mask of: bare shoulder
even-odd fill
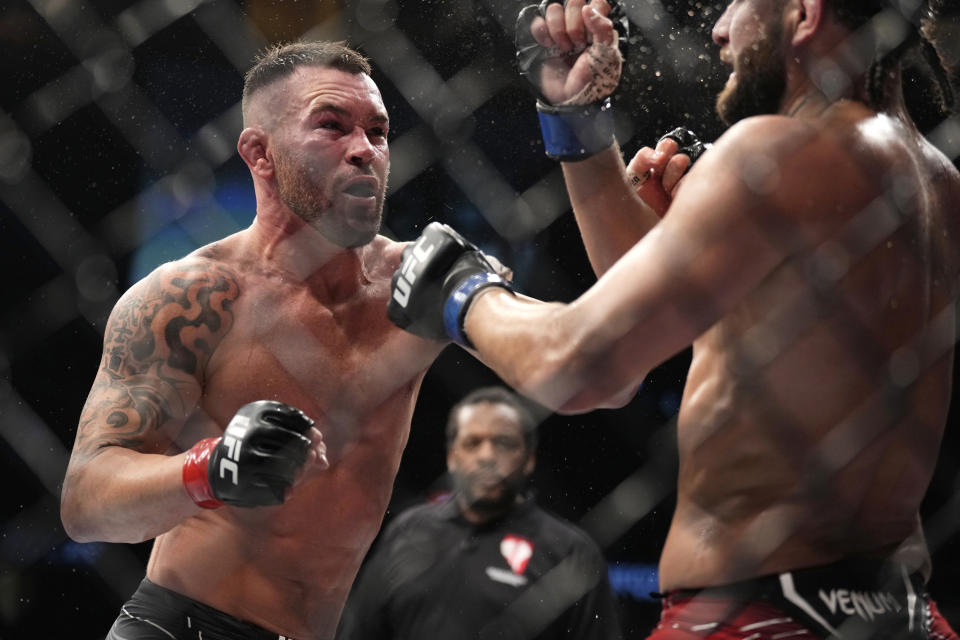
[[[710,153],[704,159],[714,154],[729,167],[735,167],[739,176],[747,186],[761,193],[781,191],[797,184],[809,185],[812,180],[826,179],[845,169],[851,146],[850,139],[856,134],[853,124],[845,127],[818,121],[805,120],[778,115],[767,115],[744,119],[733,126],[719,138]]]
[[[241,293],[239,279],[227,261],[217,258],[218,247],[206,247],[179,260],[162,265],[127,290],[114,307],[106,326],[101,363],[80,419],[75,449],[80,458],[93,457],[110,445],[156,453],[163,452],[197,404],[202,394],[205,367],[216,347],[233,326],[232,305]]]
[[[931,178],[935,181],[946,182],[955,195],[960,195],[960,172],[957,167],[949,157],[935,144],[929,140],[922,138],[922,152],[925,163],[929,170]]]
[[[816,128],[807,121],[780,115],[762,115],[743,119],[730,127],[716,142],[714,149],[725,153],[744,152],[755,152],[762,149],[770,151],[778,150],[781,144],[793,144],[811,139],[816,133]],[[776,149],[769,149],[772,144]]]
[[[178,260],[161,265],[125,292],[110,315],[104,338],[104,366],[117,375],[133,374],[149,366],[151,356],[163,359],[165,366],[191,376],[198,376],[216,344],[231,329],[233,322],[232,304],[240,296],[241,286],[236,269],[218,255],[219,248],[211,245]]]
[[[861,125],[863,117],[843,117],[806,120],[773,115],[748,118],[730,128],[703,159],[715,154],[711,164],[715,172],[729,174],[735,182],[726,182],[729,188],[742,190],[744,196],[757,203],[759,208],[800,223],[837,222],[844,217],[844,213],[857,211],[875,198],[884,186],[878,181],[884,161],[865,141]]]
[[[808,122],[777,115],[748,117],[729,128],[691,170],[689,183],[696,184],[702,201],[715,201],[718,205],[754,209],[758,212],[773,213],[779,209],[779,201],[791,202],[797,189],[809,189],[809,181],[817,178],[800,167],[819,169],[834,149],[832,143]]]

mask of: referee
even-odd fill
[[[597,546],[583,531],[539,508],[524,492],[535,465],[536,422],[515,395],[502,387],[487,387],[472,392],[452,408],[446,428],[447,464],[454,490],[449,498],[409,509],[398,516],[385,530],[349,599],[337,640],[411,640],[427,638],[450,640],[496,638],[500,640],[550,640],[554,639],[607,640],[621,638],[615,602],[607,577],[605,560]]]

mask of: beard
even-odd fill
[[[738,56],[733,67],[735,74],[733,82],[729,82],[718,96],[716,110],[721,120],[729,126],[743,119],[758,115],[773,114],[779,111],[786,86],[786,66],[782,58],[783,48],[782,30],[778,21],[771,21],[768,35],[757,41],[756,47]]]
[[[498,515],[504,513],[514,504],[525,489],[528,478],[522,471],[519,470],[502,479],[500,486],[502,490],[493,497],[482,496],[473,490],[474,480],[468,475],[457,473],[452,474],[453,485],[455,492],[459,494],[462,500],[474,511],[491,515]]]
[[[329,181],[325,183],[311,171],[284,153],[276,152],[275,157],[278,196],[284,204],[308,225],[318,231],[328,240],[338,246],[349,249],[365,245],[372,241],[379,232],[382,218],[383,194],[378,194],[375,214],[352,215],[348,205],[336,203],[326,191],[330,185]]]

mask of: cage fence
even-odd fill
[[[383,233],[399,240],[412,239],[431,219],[447,222],[514,269],[518,289],[542,299],[571,300],[593,282],[558,166],[544,156],[531,94],[513,66],[513,28],[522,0],[322,0],[291,2],[260,0],[7,0],[0,11],[2,94],[0,101],[0,189],[5,299],[0,349],[0,445],[6,483],[0,541],[0,637],[51,637],[68,628],[76,638],[99,638],[142,576],[149,545],[76,544],[66,537],[59,519],[59,492],[79,414],[98,362],[105,320],[121,292],[156,266],[249,225],[256,211],[248,174],[236,154],[243,74],[266,44],[297,39],[343,39],[369,57],[391,118],[391,167]],[[689,354],[681,354],[654,371],[626,409],[574,417],[542,413],[541,451],[535,482],[541,503],[581,525],[605,549],[625,615],[624,626],[636,635],[655,622],[658,610],[645,596],[669,520],[676,475],[675,422]],[[623,80],[615,98],[618,139],[627,157],[674,127],[687,126],[709,141],[724,131],[714,112],[714,97],[725,79],[709,34],[725,2],[626,0],[631,32]],[[388,518],[424,495],[444,473],[442,429],[447,411],[466,391],[497,379],[463,352],[447,349],[424,381]],[[888,382],[844,420],[823,444],[818,470],[826,480],[881,433],[891,407],[928,364],[955,348],[952,342],[921,334],[888,361],[863,363],[887,372]],[[932,590],[947,615],[960,624],[956,536],[959,525],[956,420],[952,416],[922,516],[935,565]],[[828,291],[865,255],[903,222],[895,205],[913,194],[896,192],[863,211],[835,243],[812,254],[808,285]],[[816,320],[798,296],[759,323],[741,360],[760,371]],[[894,46],[905,34],[895,12],[886,12],[851,41],[844,56],[822,61],[814,74],[825,94],[842,91],[851,75],[863,71],[863,40],[881,34]],[[908,95],[925,135],[955,163],[960,157],[960,120],[933,109],[928,82],[909,74]],[[776,168],[759,162],[736,169],[745,182],[761,184]],[[757,560],[767,549],[744,549],[745,561]]]

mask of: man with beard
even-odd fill
[[[581,530],[539,508],[525,490],[534,468],[537,437],[535,420],[516,396],[502,387],[487,387],[473,391],[451,409],[446,429],[447,466],[454,490],[450,497],[405,511],[389,524],[362,572],[346,608],[339,640],[391,640],[428,638],[526,640],[570,639],[611,640],[620,637],[616,608],[603,558],[595,543]]]
[[[134,543],[155,538],[145,578],[108,633],[111,640],[190,638],[332,638],[352,581],[383,520],[423,374],[445,343],[423,340],[394,328],[384,315],[390,276],[400,261],[403,246],[378,235],[389,167],[388,116],[366,59],[339,43],[316,42],[278,46],[266,52],[246,75],[238,150],[252,174],[258,209],[250,227],[158,268],[123,294],[107,322],[103,357],[81,418],[62,493],[62,520],[74,540]]]
[[[394,321],[421,335],[447,334],[475,350],[506,381],[543,404],[566,413],[625,404],[651,369],[692,343],[693,355],[677,420],[679,469],[675,512],[661,557],[662,622],[651,638],[956,638],[924,591],[931,568],[918,512],[933,473],[948,414],[960,275],[960,173],[917,129],[904,104],[901,61],[915,51],[933,70],[948,108],[954,103],[947,60],[957,61],[959,11],[954,2],[916,2],[910,15],[877,0],[734,0],[712,30],[722,59],[733,67],[717,109],[731,126],[679,182],[688,159],[671,159],[677,143],[668,139],[635,172],[655,169],[642,194],[658,191],[659,210],[634,194],[613,137],[607,98],[619,79],[621,61],[607,3],[570,0],[564,4],[544,3],[521,15],[521,61],[541,93],[539,108],[547,152],[561,159],[569,193],[598,282],[571,304],[545,303],[515,295],[486,272],[473,247],[449,230],[428,227],[395,276]]]

